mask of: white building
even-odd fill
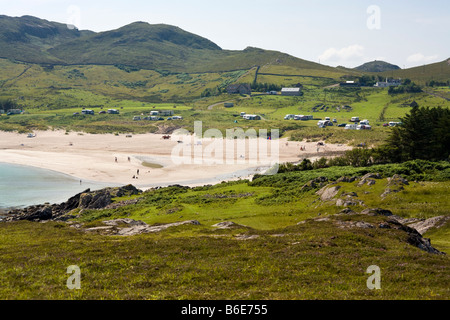
[[[282,88],[281,93],[281,95],[286,96],[300,96],[301,94],[301,88],[296,87],[294,88]]]
[[[383,88],[393,86],[397,86],[401,85],[401,79],[395,80],[389,80],[389,82],[386,78],[386,81],[382,82],[377,82],[374,86],[374,87],[378,87]]]

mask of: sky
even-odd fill
[[[450,0],[340,0],[275,0],[149,0],[145,1],[131,0],[124,1],[114,0],[0,0],[0,15],[16,16],[31,15],[47,20],[75,25],[80,30],[90,30],[98,32],[116,29],[136,21],[143,21],[152,24],[162,23],[177,26],[185,30],[211,40],[223,49],[232,50],[242,50],[249,46],[270,50],[280,51],[299,58],[332,66],[343,66],[352,68],[369,61],[380,60],[395,64],[402,68],[408,68],[441,61],[450,58]]]

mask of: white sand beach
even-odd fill
[[[162,134],[137,134],[133,136],[108,134],[89,134],[57,130],[53,131],[37,131],[35,137],[30,138],[25,134],[6,132],[0,132],[0,162],[32,166],[57,171],[85,180],[121,184],[132,184],[138,186],[148,186],[165,185],[178,183],[191,186],[249,177],[256,172],[261,172],[272,163],[298,162],[305,158],[313,159],[333,152],[352,149],[348,146],[326,144],[317,151],[317,142],[291,142],[285,138],[273,141],[258,139],[235,140],[217,139],[198,139],[191,136],[181,136],[171,135],[171,139],[164,139]],[[142,165],[145,161],[161,167],[155,168]],[[300,151],[300,146],[305,146],[307,151]],[[192,156],[185,158],[175,157],[189,155],[189,151]],[[269,152],[265,152],[266,142]],[[257,145],[260,149],[251,149]],[[264,160],[263,154],[269,155]],[[254,159],[256,153],[259,159]]]

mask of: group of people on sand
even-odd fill
[[[132,179],[138,179],[139,173],[140,175],[140,170],[138,169],[137,168],[136,175],[133,175]],[[119,158],[115,157],[115,162],[118,163],[118,159]],[[131,162],[131,158],[129,157],[127,158],[128,162]],[[150,172],[149,170],[148,172]]]

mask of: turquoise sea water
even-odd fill
[[[65,201],[72,196],[89,188],[95,190],[112,185],[98,183],[86,181],[79,182],[81,180],[58,172],[38,168],[4,163],[0,163],[0,209],[15,207],[23,207],[36,204],[51,203],[60,203]]]

